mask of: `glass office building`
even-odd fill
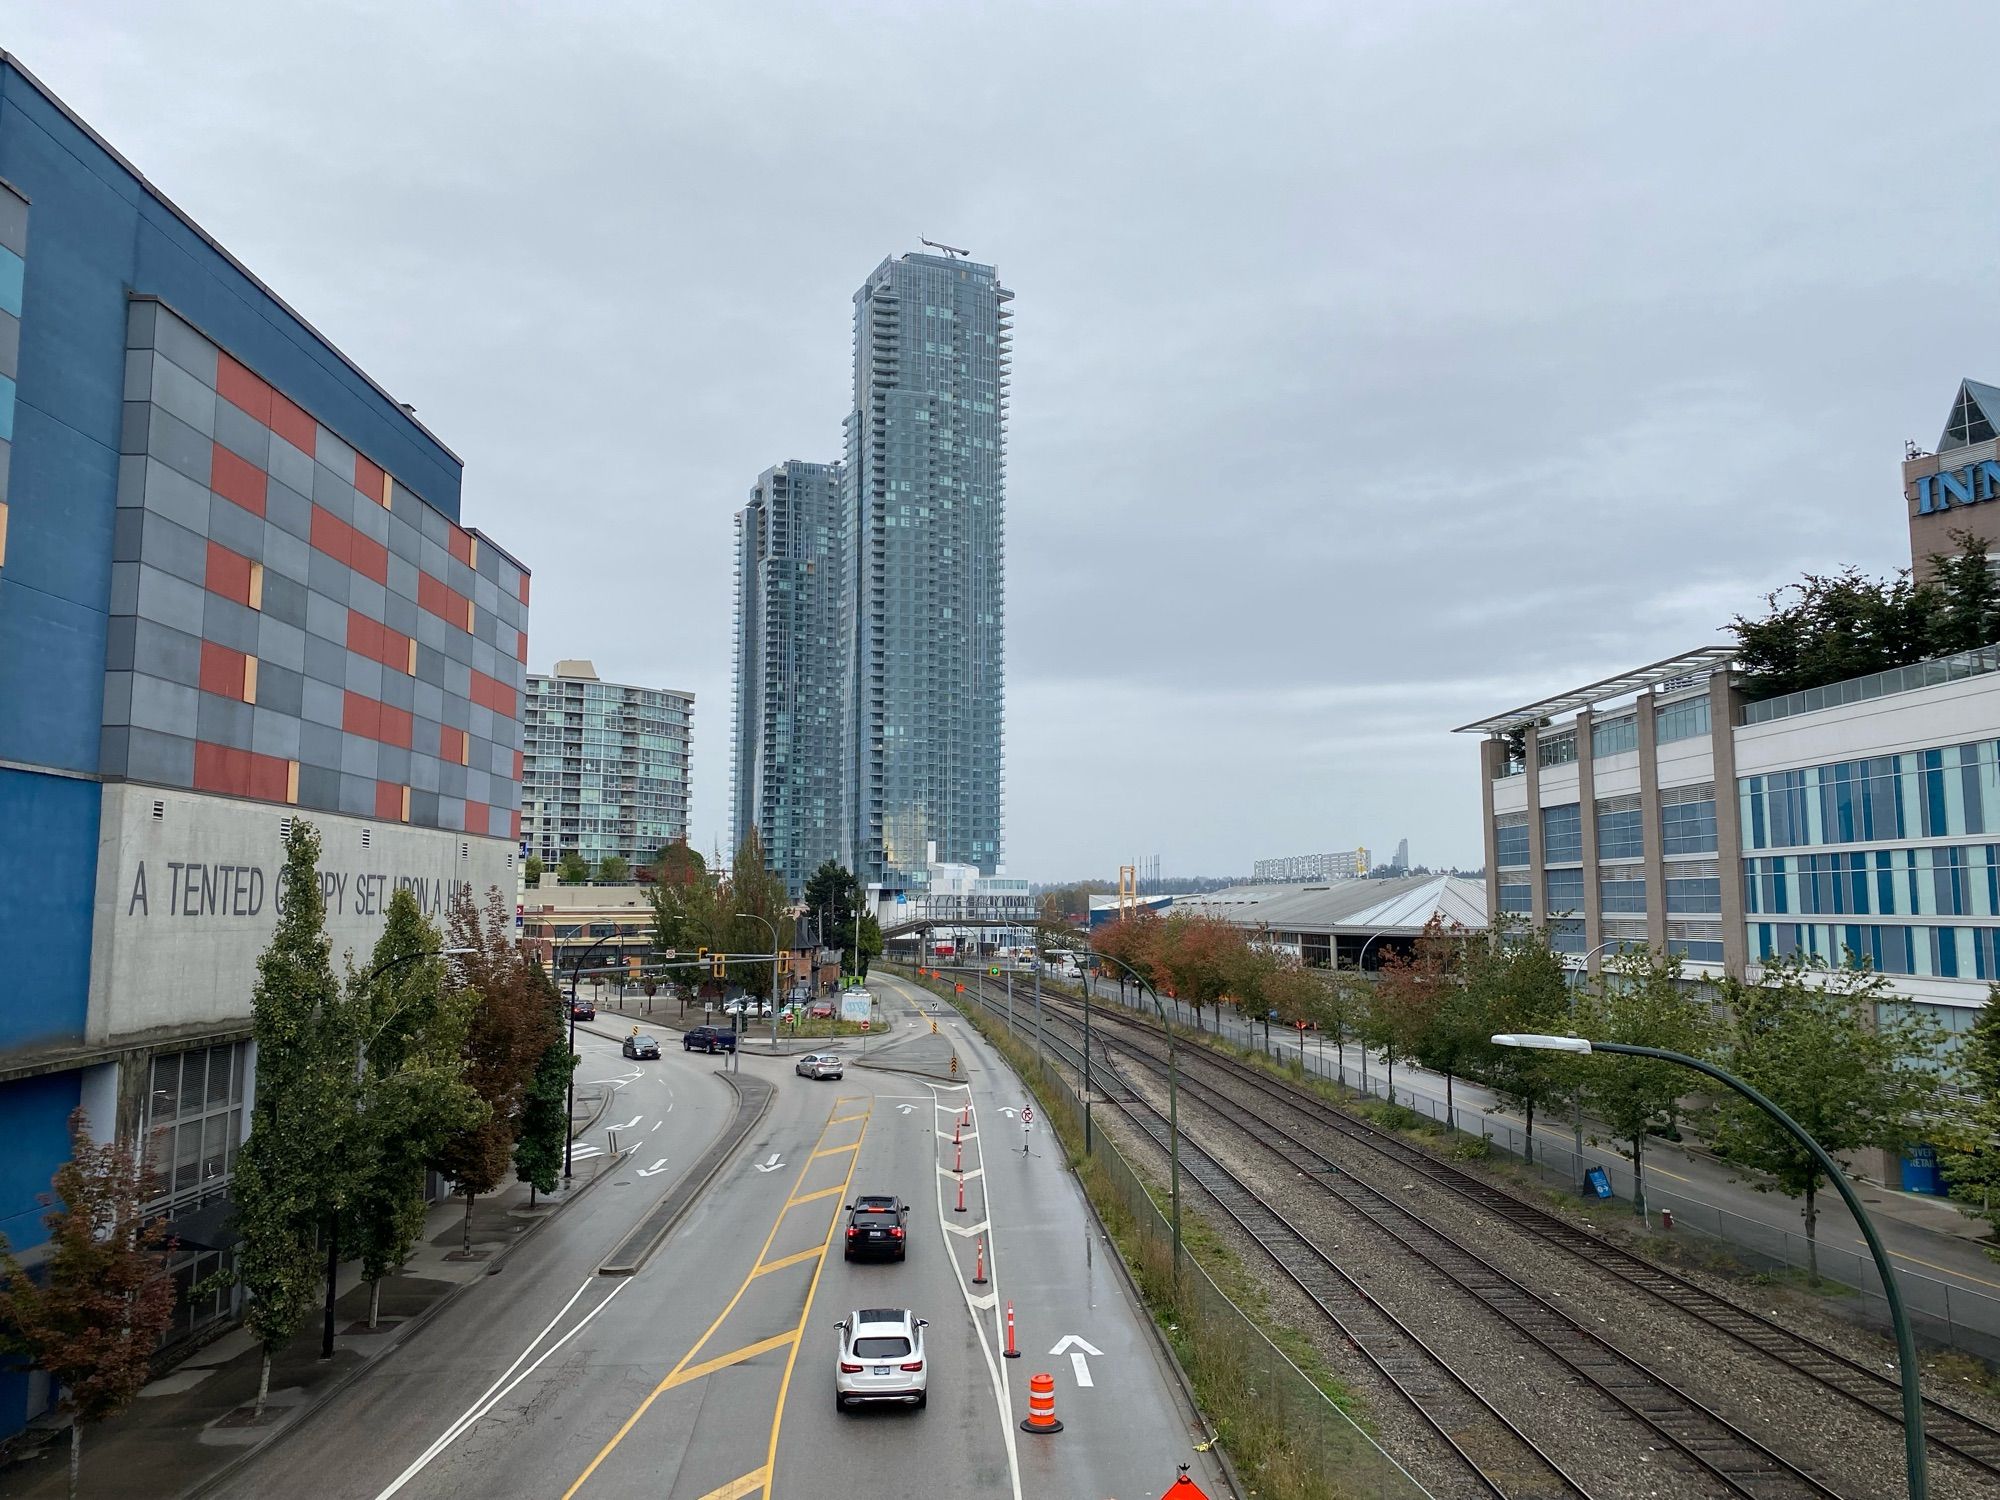
[[[843,720],[840,693],[847,633],[842,618],[845,573],[844,465],[792,461],[761,473],[736,521],[738,546],[732,819],[732,850],[754,825],[760,832],[769,866],[782,875],[795,898],[818,865],[841,854]]]
[[[1004,679],[1004,475],[1012,293],[1000,285],[995,268],[951,255],[918,254],[884,260],[854,297],[854,397],[846,426],[847,515],[852,541],[845,614],[851,626],[845,693],[846,862],[868,883],[921,888],[929,843],[940,862],[971,865],[991,875],[1002,858]]]
[[[522,726],[525,742],[522,823],[523,853],[538,856],[552,872],[564,853],[577,853],[594,867],[609,855],[622,858],[633,868],[650,867],[662,845],[686,838],[689,795],[689,750],[694,694],[600,681],[589,661],[559,661],[552,676],[528,675]]]

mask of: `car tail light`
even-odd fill
[[[850,1239],[856,1237],[858,1233],[858,1229],[851,1225],[847,1230],[847,1235]]]
[[[902,1238],[906,1235],[904,1228],[899,1226],[895,1226],[890,1229],[891,1236],[897,1238]]]
[[[846,1361],[841,1361],[839,1367],[841,1372],[850,1374],[862,1372],[863,1367],[860,1363],[850,1363]]]
[[[900,1368],[905,1371],[914,1372],[923,1370],[923,1360],[918,1360],[901,1364]]]

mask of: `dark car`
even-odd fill
[[[895,1195],[861,1195],[849,1207],[849,1221],[845,1238],[845,1258],[850,1261],[870,1255],[901,1261],[906,1258],[908,1205]]]
[[[732,1052],[736,1050],[737,1038],[734,1031],[710,1025],[698,1025],[688,1029],[683,1036],[684,1051],[723,1052]]]
[[[660,1059],[661,1053],[658,1041],[650,1035],[635,1032],[624,1039],[622,1050],[625,1057],[631,1059]]]
[[[570,1008],[572,1017],[578,1020],[594,1020],[598,1016],[594,1005],[591,1001],[579,998],[572,1003]]]

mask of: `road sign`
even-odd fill
[[[1209,1500],[1206,1492],[1193,1482],[1187,1473],[1188,1465],[1181,1465],[1179,1476],[1173,1485],[1162,1495],[1161,1500]]]
[[[863,1018],[859,1023],[860,1030],[865,1033],[869,1032],[871,1027],[871,1023],[869,1019]]]
[[[1612,1187],[1607,1174],[1602,1167],[1592,1166],[1586,1173],[1586,1179],[1597,1197],[1601,1200],[1608,1200],[1614,1196]]]
[[[930,1022],[930,1032],[934,1035],[938,1033],[939,1029],[937,1021],[933,1018]]]
[[[987,973],[989,977],[998,977],[1001,972],[1000,968],[997,966],[988,966]]]
[[[952,1077],[956,1077],[959,1072],[959,1061],[958,1056],[954,1053],[950,1060],[950,1066],[949,1070]]]
[[[1031,1105],[1023,1107],[1021,1117],[1024,1127],[1031,1126],[1035,1117]]]

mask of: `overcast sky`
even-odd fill
[[[464,516],[533,567],[532,667],[589,656],[603,676],[697,693],[694,840],[727,840],[733,512],[768,463],[837,457],[850,390],[851,294],[876,263],[928,237],[971,248],[1018,294],[1009,464],[1007,845],[1011,872],[1039,879],[1097,875],[1157,853],[1165,873],[1247,873],[1254,858],[1409,839],[1415,861],[1479,862],[1476,746],[1453,726],[1693,646],[1801,569],[1907,561],[1898,466],[1905,437],[1932,446],[1961,375],[2000,380],[1990,102],[1977,64],[2000,44],[1993,4],[1365,5],[588,4],[45,3],[11,7],[1,42],[466,460]]]

